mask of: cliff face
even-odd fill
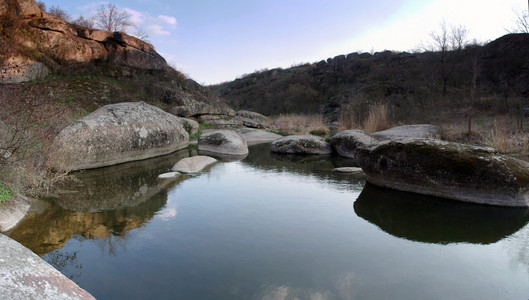
[[[123,100],[122,91],[117,91],[111,100],[95,100],[99,106],[123,101],[160,101],[167,111],[179,116],[199,118],[203,115],[220,115],[231,118],[235,113],[222,100],[207,89],[168,66],[164,58],[157,53],[151,44],[121,32],[110,32],[102,30],[93,30],[67,22],[60,18],[40,10],[35,0],[0,0],[0,84],[21,83],[43,78],[51,73],[59,73],[63,75],[78,75],[111,77],[120,81],[125,86],[133,86],[136,90],[129,92],[134,96]],[[73,96],[82,100],[91,97],[91,91],[75,90],[75,95],[64,95],[63,97]],[[99,94],[104,95],[104,89],[99,88]],[[57,91],[53,94],[59,94],[63,91]]]
[[[27,0],[0,0],[0,16],[3,20],[4,30],[2,56],[4,63],[2,70],[3,82],[8,83],[25,82],[47,74],[49,70],[65,64],[74,64],[94,62],[106,62],[133,69],[163,71],[167,69],[167,64],[164,58],[160,56],[150,44],[121,32],[109,32],[101,30],[93,30],[68,23],[60,18],[42,11],[38,7],[35,1]]]

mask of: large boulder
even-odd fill
[[[338,133],[330,139],[330,143],[333,149],[341,156],[349,158],[355,158],[354,151],[359,147],[364,147],[372,145],[378,142],[376,140],[361,130],[346,130]]]
[[[182,159],[173,166],[172,171],[188,174],[195,174],[200,172],[210,165],[214,164],[217,160],[211,157],[207,156],[202,156],[198,155],[200,156],[195,156]]]
[[[52,146],[56,156],[51,165],[57,169],[70,171],[95,168],[164,155],[186,147],[189,143],[189,137],[178,117],[143,102],[113,104],[102,107],[85,117],[73,123],[61,130],[55,139]]]
[[[0,0],[0,16],[1,16],[7,13],[11,13],[19,15],[25,17],[33,17],[37,16],[37,17],[41,15],[41,11],[36,1],[32,0],[18,0],[14,1]]]
[[[269,118],[261,114],[254,112],[242,110],[241,110],[237,112],[236,119],[243,123],[241,124],[246,127],[263,129],[269,127],[270,122]]]
[[[308,135],[295,135],[291,136],[287,136],[279,139],[271,143],[271,151],[276,153],[293,154],[310,154],[323,155],[332,153],[331,147],[326,141],[319,137]]]
[[[229,155],[244,155],[248,154],[248,149],[246,141],[237,133],[233,131],[229,130],[216,130],[214,131],[206,132],[199,137],[198,144],[198,150],[202,152],[206,152],[222,154]]]
[[[95,298],[38,256],[28,249],[10,238],[0,234],[0,247],[2,250],[0,253],[0,293],[3,299],[95,299]]]
[[[361,167],[367,176],[368,181],[376,185],[399,190],[469,202],[492,205],[525,207],[529,205],[529,163],[507,156],[500,155],[492,148],[480,147],[436,140],[420,139],[407,139],[405,140],[385,141],[373,146],[357,148],[355,154]]]
[[[412,139],[425,138],[438,138],[440,135],[440,131],[438,127],[433,125],[425,124],[416,124],[412,125],[404,125],[395,127],[385,130],[377,132],[372,133],[371,136],[380,141],[401,139],[414,138]]]

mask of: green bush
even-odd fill
[[[1,181],[0,184],[0,203],[4,203],[9,201],[10,200],[11,200],[14,195],[14,194],[9,187],[5,186]]]

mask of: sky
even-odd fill
[[[296,64],[317,62],[323,59],[353,52],[373,52],[386,50],[401,51],[412,51],[431,44],[430,32],[439,30],[441,21],[453,25],[462,25],[467,28],[469,39],[481,42],[491,41],[505,34],[514,27],[515,11],[527,11],[528,2],[519,0],[313,0],[118,0],[112,2],[81,0],[42,0],[48,8],[54,6],[62,8],[74,18],[81,15],[85,17],[93,16],[102,4],[111,3],[130,14],[132,22],[149,35],[149,40],[169,64],[201,84],[213,84],[232,80],[257,70],[289,67]]]

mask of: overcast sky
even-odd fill
[[[429,32],[439,28],[439,23],[444,19],[447,24],[467,26],[470,38],[485,41],[493,40],[507,33],[514,25],[515,14],[513,10],[527,10],[527,0],[365,0],[175,0],[171,1],[157,0],[117,0],[110,2],[131,13],[133,22],[149,34],[151,42],[157,50],[170,64],[200,83],[210,84],[233,80],[243,74],[265,68],[288,67],[294,64],[317,61],[338,55],[361,51],[367,52],[387,50],[408,51],[430,42]],[[70,0],[42,0],[49,7],[58,5],[74,17],[94,15],[104,1]]]

